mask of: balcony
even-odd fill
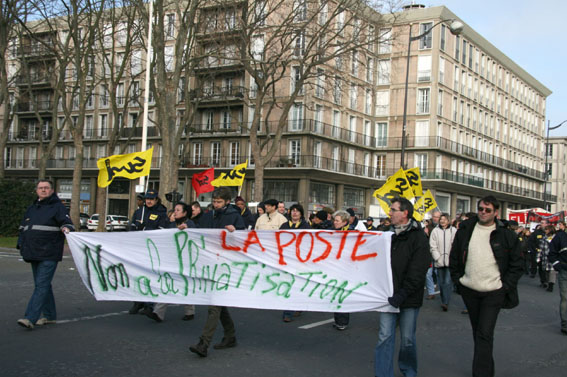
[[[19,57],[42,57],[50,56],[54,55],[55,51],[54,50],[55,46],[53,42],[47,42],[43,44],[37,43],[28,44],[24,44],[18,47],[17,52]]]
[[[216,103],[220,103],[224,104],[229,103],[238,103],[242,102],[244,98],[245,88],[241,86],[222,87],[218,87],[213,87],[205,88],[198,90],[199,89],[194,89],[189,92],[189,99],[194,102],[197,102],[201,105],[208,105]]]
[[[16,83],[19,86],[26,86],[28,85],[36,87],[37,86],[41,86],[50,85],[53,77],[53,73],[35,73],[28,75],[22,74],[17,76]]]
[[[18,102],[16,108],[16,112],[20,113],[24,113],[45,112],[51,112],[53,105],[52,101],[47,100],[45,101],[36,101]]]

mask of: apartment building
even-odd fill
[[[567,137],[550,137],[546,146],[545,155],[546,171],[548,175],[546,185],[546,198],[552,198],[556,200],[546,200],[545,209],[553,213],[564,211],[567,207],[567,200],[565,192],[565,188],[567,184],[566,172],[567,172]]]
[[[277,90],[281,102],[292,101],[277,152],[265,168],[263,197],[303,203],[311,212],[327,205],[336,208],[352,207],[365,217],[376,202],[371,193],[399,168],[401,160],[404,89],[410,23],[413,36],[434,27],[429,34],[411,44],[408,89],[406,167],[420,166],[424,187],[432,190],[441,209],[453,215],[475,209],[477,199],[493,193],[510,209],[541,206],[543,201],[545,100],[550,91],[466,24],[462,34],[455,36],[448,31],[449,20],[460,19],[445,7],[421,8],[411,7],[387,20],[376,15],[353,17],[336,14],[335,31],[344,26],[340,22],[353,22],[343,38],[348,39],[358,27],[369,42],[345,56],[339,56],[318,66],[315,75],[297,89],[302,72],[299,65],[290,64]],[[179,89],[177,99],[181,112],[185,101],[193,101],[197,107],[195,119],[184,136],[189,140],[188,149],[183,149],[179,177],[179,190],[187,201],[193,198],[190,182],[192,174],[212,166],[225,172],[248,158],[249,167],[242,193],[249,200],[254,194],[255,161],[252,157],[249,125],[258,111],[255,106],[256,84],[235,43],[239,28],[238,19],[248,7],[245,1],[235,1],[230,8],[210,4],[202,6],[195,48],[207,56],[187,79],[191,88],[187,95]],[[119,123],[121,143],[126,145],[126,153],[140,150],[141,132],[138,121],[143,112],[140,101],[142,83],[139,67],[146,55],[135,53],[128,75],[117,87],[117,99],[124,110],[117,117],[108,110],[108,93],[100,85],[86,108],[84,135],[85,141],[81,203],[81,211],[93,213],[96,196],[96,160],[104,156],[111,124]],[[53,117],[48,57],[32,39],[12,58],[27,59],[30,71],[35,77],[28,102],[19,99],[6,152],[6,175],[32,179],[37,176],[38,142],[49,137],[51,122],[66,122],[63,116]],[[63,131],[46,171],[56,180],[58,191],[64,200],[70,197],[74,149],[70,134]],[[117,180],[109,188],[110,213],[127,214],[133,210],[134,182]],[[158,188],[161,138],[158,128],[150,122],[147,142],[155,148],[150,184]],[[294,21],[306,21],[313,10],[318,10],[317,23],[337,6],[329,1],[329,8],[313,8],[306,2],[290,2],[290,10],[304,5],[305,13]],[[281,106],[273,111],[258,131],[258,138],[266,138],[282,115]],[[267,26],[264,32],[255,34],[253,54],[261,54],[270,32]],[[308,44],[305,35],[298,33],[293,40],[294,54],[301,55]],[[173,13],[165,22],[174,43],[177,20]],[[156,115],[150,98],[150,118]],[[217,54],[219,41],[223,43],[222,54]],[[553,194],[546,199],[551,203],[557,200]],[[370,36],[379,36],[380,42]]]

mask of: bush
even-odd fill
[[[37,197],[35,193],[35,183],[31,182],[19,181],[11,179],[0,179],[0,236],[7,237],[17,236],[19,226],[26,209],[30,206]]]

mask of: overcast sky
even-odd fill
[[[414,3],[424,4],[428,7],[444,5],[475,30],[540,82],[553,92],[547,99],[546,120],[550,120],[552,127],[567,119],[567,33],[564,23],[564,19],[567,14],[567,0],[542,0],[538,1],[518,0],[422,0]],[[567,136],[567,121],[562,127],[555,131],[550,132],[550,136]]]

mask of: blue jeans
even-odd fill
[[[428,295],[434,295],[435,293],[435,285],[433,275],[436,274],[436,269],[433,267],[429,267],[429,268],[426,275],[426,286]]]
[[[557,278],[558,286],[560,294],[560,311],[561,329],[567,329],[567,270],[562,270],[558,272]]]
[[[442,304],[449,305],[453,289],[453,285],[451,277],[449,267],[444,267],[436,269],[437,273],[438,284],[440,289],[440,293],[441,299]]]
[[[25,318],[29,320],[34,325],[42,315],[49,320],[57,320],[55,301],[51,284],[58,262],[56,261],[32,261],[31,263],[34,280],[34,290],[27,307],[25,314]]]
[[[419,308],[408,308],[404,309],[400,309],[400,313],[380,313],[378,341],[375,350],[375,377],[394,377],[394,362],[395,340],[396,328],[399,322],[401,340],[398,361],[399,368],[403,375],[407,377],[413,377],[417,375],[417,357],[416,334],[416,324],[419,311]]]

